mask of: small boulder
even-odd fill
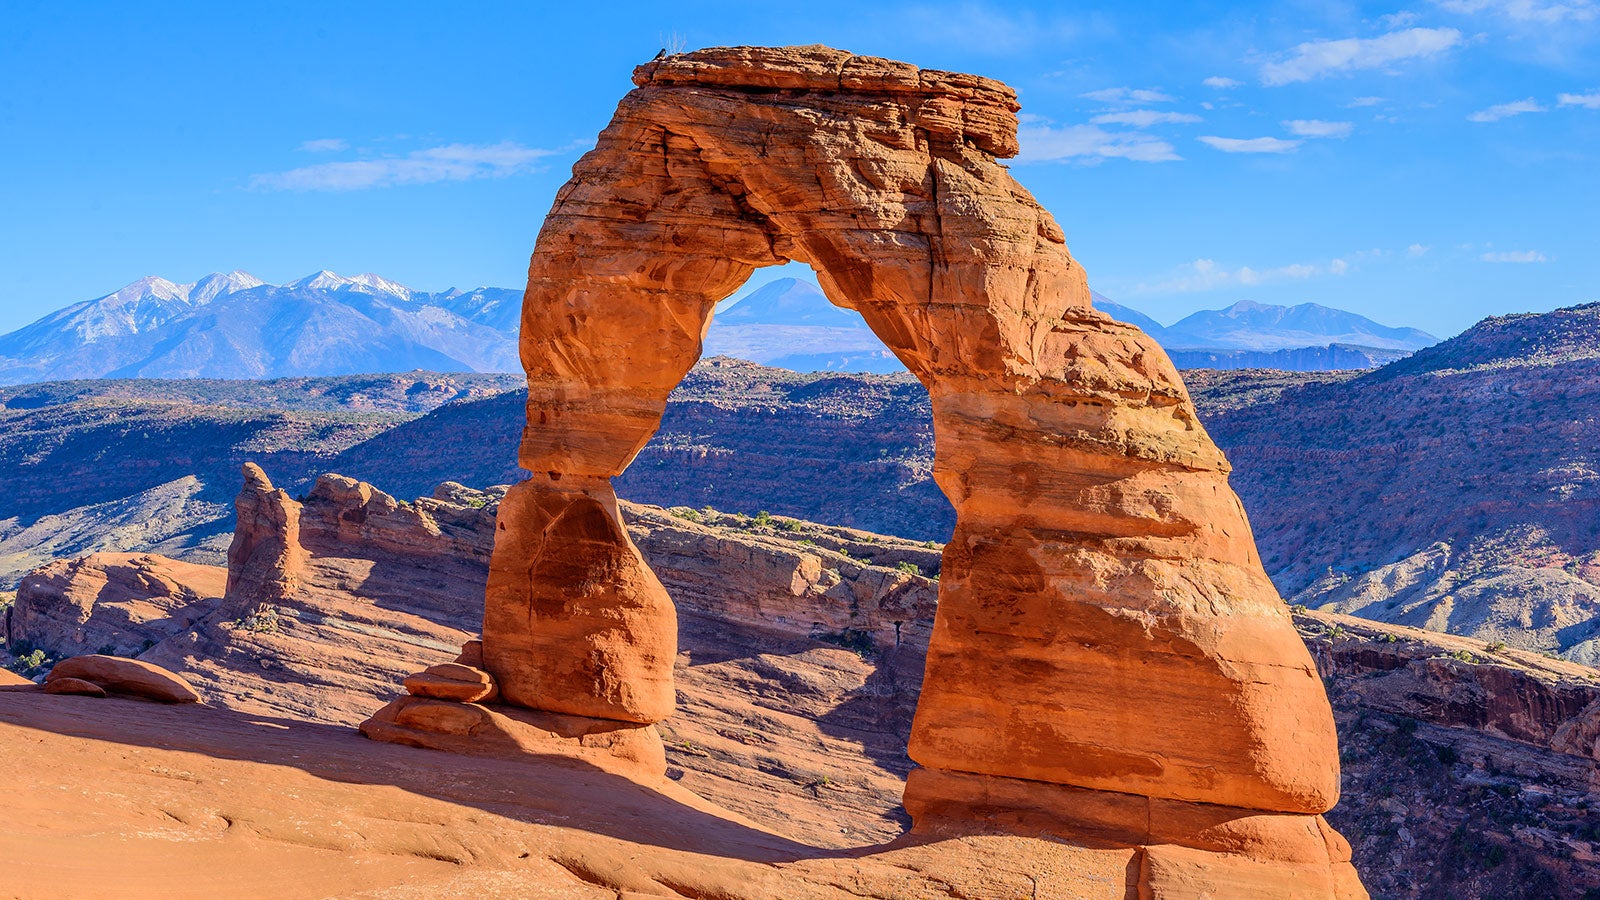
[[[74,677],[64,677],[47,681],[44,687],[45,692],[51,694],[60,694],[77,695],[102,698],[107,696],[106,690],[96,684],[86,680]]]
[[[468,703],[490,699],[497,694],[497,688],[492,676],[481,669],[457,663],[448,663],[430,667],[423,672],[406,678],[404,684],[407,691],[414,696]]]
[[[100,655],[84,655],[65,660],[54,667],[46,678],[46,684],[67,678],[78,679],[92,683],[111,693],[128,695],[168,703],[198,702],[201,698],[198,692],[185,680],[171,671],[140,660]]]
[[[455,662],[464,665],[477,668],[482,668],[484,663],[482,641],[477,639],[466,641],[462,646],[461,651]]]

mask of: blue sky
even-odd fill
[[[1319,302],[1448,336],[1484,316],[1600,299],[1600,0],[1418,0],[1408,3],[1116,4],[1000,3],[586,4],[559,11],[542,4],[34,3],[0,2],[0,273],[0,332],[151,273],[182,281],[236,268],[279,283],[318,269],[378,273],[420,289],[521,284],[534,238],[555,191],[628,88],[631,68],[666,46],[815,43],[1000,78],[1020,90],[1024,154],[1013,171],[1055,214],[1097,290],[1168,323],[1189,312],[1246,299],[1276,303]]]

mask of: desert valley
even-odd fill
[[[556,193],[522,287],[420,290],[383,275],[319,272],[276,285],[241,270],[182,281],[151,275],[0,334],[0,740],[11,822],[0,839],[0,896],[51,897],[969,898],[1597,898],[1600,887],[1600,302],[1490,315],[1448,337],[1318,303],[1237,302],[1155,318],[1097,284],[1066,246],[1074,233],[1025,188],[1017,90],[985,77],[810,46],[668,48],[634,70],[614,115]],[[1229,275],[1233,287],[1312,276]]]

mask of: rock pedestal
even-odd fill
[[[1304,896],[1360,895],[1341,843],[1317,818],[1338,800],[1338,765],[1331,711],[1313,666],[1261,564],[1241,505],[1227,485],[1228,464],[1205,432],[1170,361],[1149,337],[1092,309],[1086,276],[1067,251],[1062,230],[998,160],[1017,153],[1016,95],[1001,83],[818,47],[713,49],[665,57],[636,69],[633,90],[558,195],[532,255],[520,337],[530,396],[519,462],[534,475],[503,502],[485,607],[484,661],[508,704],[645,726],[672,711],[673,607],[622,529],[608,479],[621,473],[657,428],[669,393],[696,360],[715,306],[760,266],[806,261],[832,303],[855,309],[929,390],[936,424],[935,477],[958,513],[943,562],[939,606],[910,753],[924,768],[906,789],[918,828],[1044,820],[1069,839],[1103,832],[1143,848],[1143,895],[1266,895],[1299,878]],[[1090,822],[1078,808],[1085,797],[1110,811]]]

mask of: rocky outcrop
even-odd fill
[[[1457,897],[1487,900],[1515,896],[1583,896],[1600,890],[1600,836],[1592,828],[1592,810],[1600,801],[1600,770],[1593,752],[1600,670],[1480,641],[1319,612],[1302,612],[1295,619],[1329,687],[1340,728],[1345,800],[1328,817],[1353,844],[1354,858],[1375,895],[1400,898]]]
[[[1268,820],[1262,833],[1324,834],[1315,817],[1337,802],[1338,767],[1332,715],[1316,672],[1258,558],[1242,507],[1227,485],[1228,463],[1207,436],[1171,363],[1149,337],[1092,309],[1085,275],[1066,250],[1061,229],[997,160],[1016,153],[1016,95],[1000,83],[817,47],[716,49],[660,59],[635,71],[636,85],[558,196],[533,253],[520,333],[529,391],[519,462],[534,475],[504,499],[486,595],[483,654],[507,701],[551,711],[649,724],[670,714],[674,608],[623,529],[610,480],[624,471],[660,423],[668,395],[698,358],[713,309],[758,267],[796,260],[811,264],[831,302],[856,309],[930,392],[936,436],[934,475],[957,511],[955,532],[943,555],[939,603],[909,753],[930,772],[908,786],[908,807],[934,818],[1003,820],[978,795],[1045,815],[1067,836],[1084,834],[1063,797],[1067,789],[1138,798],[1122,827],[1135,832],[1153,803],[1210,804]],[[1247,848],[1236,858],[1216,854],[1196,821],[1190,834],[1162,836],[1181,851],[1140,882],[1146,891],[1175,896],[1186,877],[1264,881],[1259,870],[1318,873],[1312,896],[1362,893],[1335,837],[1285,858]]]
[[[1358,695],[1362,706],[1450,728],[1462,728],[1600,762],[1600,670],[1481,641],[1401,626],[1384,625],[1350,616],[1307,611],[1296,616],[1324,678],[1338,678],[1346,689]]]
[[[95,553],[85,557],[53,562],[29,574],[20,584],[10,626],[15,637],[55,653],[91,651],[118,656],[135,656],[171,636],[186,630],[218,607],[225,590],[225,573],[216,567],[196,565],[151,554]]]

